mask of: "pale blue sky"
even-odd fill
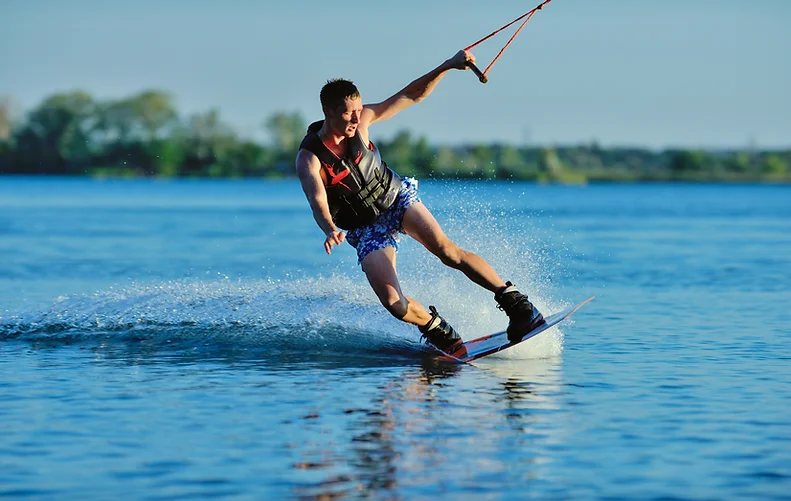
[[[120,97],[151,87],[171,91],[181,112],[220,108],[221,116],[241,133],[260,137],[262,120],[275,111],[300,111],[307,120],[320,118],[318,91],[326,79],[341,76],[357,82],[365,102],[382,100],[453,53],[534,7],[539,0],[380,1],[148,0],[3,0],[0,4],[0,95],[10,95],[21,109],[28,108],[55,91],[82,88],[101,98]],[[371,129],[373,137],[387,137],[406,127],[436,143],[491,142],[570,144],[597,140],[603,145],[710,147],[791,147],[791,0],[555,0],[538,12],[490,72],[490,82],[482,86],[470,72],[451,72],[428,100]],[[494,38],[474,51],[483,68],[506,41],[512,31]]]

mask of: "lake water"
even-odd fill
[[[297,181],[174,181],[0,178],[0,497],[42,499],[534,499],[670,500],[791,499],[791,186],[640,185],[547,186],[504,182],[420,182],[423,199],[453,239],[489,260],[505,279],[515,282],[547,314],[595,295],[570,321],[500,355],[466,367],[438,363],[420,346],[417,330],[396,321],[377,304],[348,244],[328,257]],[[406,293],[439,309],[467,340],[504,328],[507,321],[489,296],[405,237],[399,251],[399,272]]]

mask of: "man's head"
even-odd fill
[[[320,98],[326,121],[333,133],[353,138],[356,133],[363,107],[357,87],[350,81],[342,79],[335,79],[327,82],[321,90]]]

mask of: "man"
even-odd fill
[[[436,220],[417,196],[417,180],[399,177],[382,161],[376,148],[369,140],[369,127],[374,123],[388,119],[410,106],[426,98],[450,69],[465,69],[476,59],[468,51],[459,51],[456,55],[411,83],[387,100],[375,104],[363,105],[358,91],[352,82],[340,79],[329,81],[321,90],[320,97],[325,119],[311,124],[298,152],[296,166],[303,190],[310,204],[315,220],[325,235],[324,248],[329,255],[333,247],[346,240],[357,249],[358,260],[373,290],[386,309],[398,319],[417,326],[427,341],[450,354],[463,343],[458,334],[432,305],[429,311],[402,292],[396,272],[396,240],[400,232],[411,236],[448,266],[462,271],[470,280],[494,293],[499,306],[509,317],[508,337],[516,341],[545,320],[525,295],[509,282],[505,283],[484,259],[460,248],[447,237]]]

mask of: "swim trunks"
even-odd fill
[[[359,263],[372,252],[392,245],[397,251],[400,234],[406,234],[402,225],[405,212],[412,205],[420,201],[418,194],[418,182],[415,178],[404,177],[396,199],[390,207],[379,215],[374,223],[351,230],[346,235],[346,240],[356,249]]]

